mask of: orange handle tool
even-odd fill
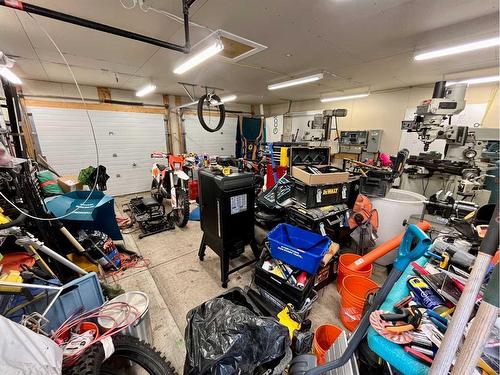
[[[367,266],[371,264],[381,257],[385,255],[399,246],[403,237],[404,233],[404,232],[394,237],[382,244],[375,248],[365,255],[348,266],[349,270],[358,271]],[[431,227],[430,223],[426,221],[420,221],[417,225],[420,229],[424,231],[428,231]]]

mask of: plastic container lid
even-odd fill
[[[104,329],[111,329],[115,323],[115,319],[118,322],[125,321],[122,325],[130,324],[133,323],[136,317],[134,313],[133,313],[125,307],[116,306],[105,310],[105,314],[112,317],[114,319],[103,317],[98,318],[99,325]],[[123,302],[133,306],[138,310],[141,318],[149,309],[149,298],[145,293],[138,291],[131,291],[118,296],[108,302],[108,303]]]

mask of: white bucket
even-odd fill
[[[138,320],[120,332],[120,333],[130,335],[147,342],[153,345],[152,338],[153,338],[150,318],[149,313],[149,298],[145,293],[137,291],[131,291],[120,295],[119,295],[107,303],[118,302],[122,302],[127,303],[136,308],[140,316]],[[105,314],[113,318],[99,317],[98,321],[99,326],[105,331],[113,327],[116,321],[132,323],[136,319],[137,315],[130,313],[130,310],[118,306],[107,309]]]
[[[411,215],[421,214],[426,198],[420,194],[404,190],[394,189],[390,189],[386,197],[380,198],[370,198],[374,208],[378,210],[379,221],[378,238],[375,244],[379,245],[396,236],[404,230],[403,221],[409,219]],[[376,263],[384,266],[392,264],[397,255],[397,249],[376,260]]]

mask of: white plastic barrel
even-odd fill
[[[411,215],[417,214],[421,214],[423,207],[423,203],[427,198],[417,193],[409,191],[396,189],[391,189],[384,198],[370,198],[374,208],[378,210],[379,221],[378,238],[375,244],[380,245],[400,233],[405,229],[402,225],[404,220],[408,220]],[[376,260],[377,264],[385,266],[393,263],[397,255],[397,249]]]

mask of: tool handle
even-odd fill
[[[398,313],[389,313],[385,314],[381,314],[380,317],[382,320],[391,322],[398,321],[405,321],[408,316],[408,314],[404,313],[396,314]]]
[[[425,232],[424,232],[417,226],[413,224],[410,224],[407,229],[401,241],[401,244],[399,248],[399,253],[394,263],[394,267],[403,272],[411,262],[423,256],[430,246],[431,246],[432,242]]]
[[[500,223],[499,214],[499,208],[497,203],[496,205],[493,214],[490,220],[487,232],[485,238],[482,240],[479,251],[485,254],[493,256],[497,250],[499,245],[499,221]]]
[[[354,271],[358,271],[367,266],[371,264],[381,257],[397,248],[399,246],[404,235],[404,232],[403,232],[380,245],[375,248],[347,267]],[[421,221],[416,225],[424,231],[428,231],[431,227],[429,223],[425,221]]]

